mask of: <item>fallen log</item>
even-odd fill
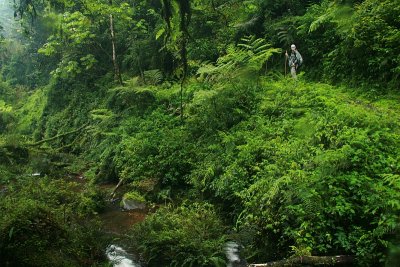
[[[33,143],[29,143],[25,145],[30,146],[37,146],[42,144],[48,142],[52,141],[65,136],[73,134],[82,130],[86,128],[87,129],[91,127],[87,125],[89,124],[85,124],[79,128],[65,133],[59,134],[50,138],[40,140],[40,141]]]
[[[115,198],[117,189],[123,184],[124,180],[122,179],[120,179],[118,183],[114,189],[111,194],[111,199],[114,199]]]
[[[344,264],[348,264],[354,262],[355,257],[350,255],[339,255],[335,256],[309,256],[295,257],[283,260],[271,262],[260,264],[251,264],[247,266],[250,267],[284,267],[291,266],[312,265],[310,266],[323,265],[332,266]]]

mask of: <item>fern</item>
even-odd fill
[[[278,28],[278,30],[279,30],[277,34],[278,36],[278,40],[286,46],[287,46],[292,43],[293,43],[294,39],[289,30],[283,27]]]
[[[381,175],[384,181],[385,182],[389,184],[391,186],[395,188],[400,189],[400,175],[396,174],[385,174]]]
[[[163,82],[163,75],[161,71],[159,69],[155,69],[153,70],[144,71],[143,76],[144,81],[143,82],[148,85],[157,85]]]
[[[11,106],[6,104],[3,100],[0,100],[0,114],[3,113],[8,113],[12,111],[12,107]]]
[[[90,112],[91,117],[95,120],[104,121],[102,120],[107,120],[113,117],[114,115],[111,110],[105,109],[95,109]]]
[[[214,81],[224,79],[231,79],[234,77],[239,77],[245,73],[257,74],[262,68],[267,60],[275,53],[279,53],[281,49],[271,47],[263,38],[256,38],[253,36],[248,36],[241,39],[241,42],[237,46],[229,45],[226,50],[226,54],[218,59],[215,65],[207,63],[200,67],[197,73],[200,77],[210,81]]]
[[[315,5],[312,7],[315,11],[315,12],[319,14],[315,20],[310,24],[309,29],[309,33],[313,32],[317,30],[326,23],[331,22],[335,23],[340,27],[338,27],[341,31],[342,34],[346,34],[351,28],[354,10],[353,8],[347,5],[342,4],[335,2],[330,3],[326,2],[320,5]]]

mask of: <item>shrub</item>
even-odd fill
[[[89,201],[87,196],[82,196],[74,190],[74,186],[69,185],[62,181],[51,181],[47,179],[34,177],[23,181],[15,182],[13,186],[9,185],[0,202],[0,262],[6,266],[87,266],[104,261],[105,238],[100,235],[100,224],[94,219],[88,219],[93,212],[93,201],[89,208],[87,204]]]
[[[161,208],[153,214],[148,216],[145,221],[134,226],[130,234],[134,245],[142,255],[149,266],[226,266],[224,258],[223,247],[226,241],[226,237],[224,234],[224,228],[212,205],[208,204],[195,203],[193,204],[186,204],[174,209],[170,206]]]

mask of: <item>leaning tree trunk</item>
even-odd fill
[[[113,15],[111,14],[109,15],[110,23],[110,30],[112,46],[112,60],[114,69],[114,73],[115,77],[119,82],[122,86],[123,84],[122,79],[119,67],[117,62],[116,55],[115,34],[114,30]],[[112,1],[110,0],[109,2],[111,6],[112,5]]]
[[[289,259],[272,262],[260,264],[251,264],[247,267],[274,267],[297,266],[306,265],[309,266],[317,266],[321,265],[330,266],[338,266],[348,264],[350,264],[354,262],[355,257],[351,255],[339,255],[337,256],[308,256],[289,258]]]

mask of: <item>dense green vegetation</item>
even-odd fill
[[[5,266],[78,266],[89,265],[104,260],[104,247],[107,241],[99,239],[100,228],[99,222],[88,218],[96,210],[101,203],[95,203],[95,192],[87,191],[83,193],[77,193],[77,185],[66,183],[61,180],[44,179],[23,181],[8,187],[7,196],[2,199],[0,208],[1,212],[0,235],[0,256]]]
[[[100,184],[122,184],[130,198],[147,202],[153,209],[144,222],[134,225],[125,242],[130,244],[148,266],[227,266],[223,245],[233,240],[243,247],[241,257],[250,262],[265,262],[297,256],[354,255],[354,266],[398,266],[400,250],[400,96],[398,90],[400,83],[400,2],[396,0],[303,0],[299,1],[279,0],[148,0],[80,1],[58,0],[17,0],[13,9],[20,28],[1,19],[5,30],[0,38],[0,259],[7,266],[94,266],[107,265],[104,253],[109,239],[103,232],[98,217],[105,204],[106,196],[98,190]],[[304,59],[297,81],[285,76],[285,52],[292,42],[296,44]],[[70,176],[83,176],[86,182],[78,184]]]

